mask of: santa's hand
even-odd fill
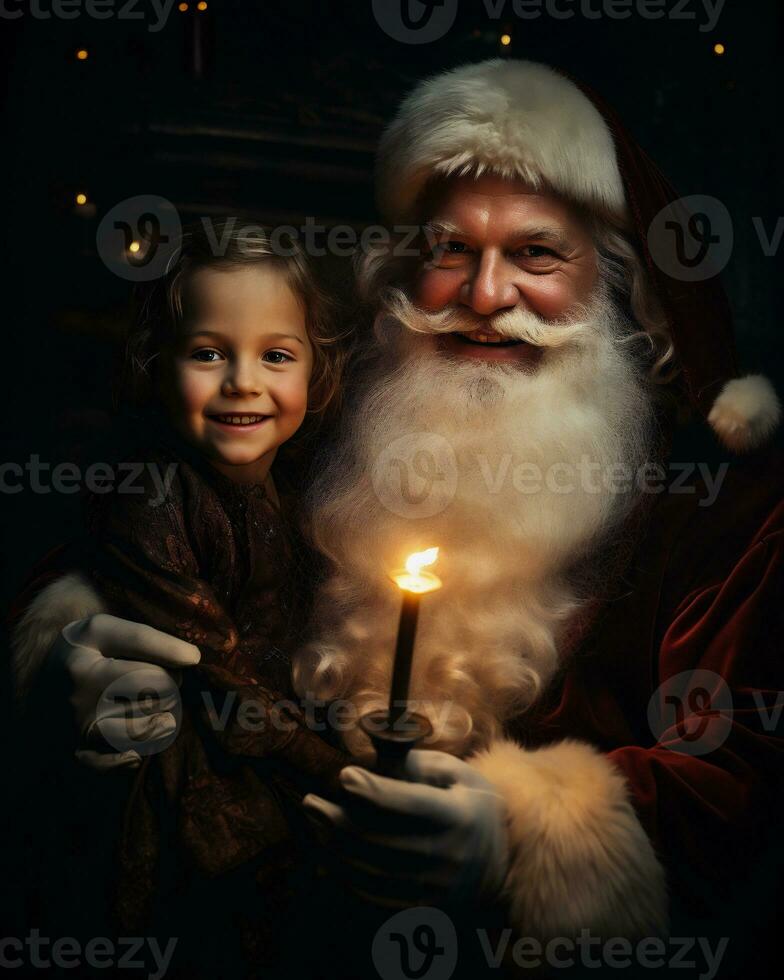
[[[357,766],[345,767],[339,776],[348,796],[343,807],[311,794],[302,802],[316,817],[334,828],[342,860],[350,871],[350,883],[361,896],[385,907],[403,907],[421,903],[469,907],[497,900],[506,875],[508,860],[505,804],[491,783],[465,762],[441,751],[413,750],[406,760],[406,774],[410,782],[379,776]]]
[[[49,669],[61,669],[67,681],[79,736],[79,747],[75,755],[80,762],[99,770],[139,766],[142,756],[162,750],[175,738],[180,716],[180,700],[177,677],[169,671],[198,664],[201,655],[195,646],[150,627],[101,613],[69,624],[61,632],[48,659]]]

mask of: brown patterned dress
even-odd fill
[[[193,906],[197,906],[212,925],[216,914],[228,916],[241,941],[243,966],[269,971],[280,958],[281,919],[306,886],[294,870],[314,863],[306,853],[313,840],[298,803],[307,790],[330,794],[346,757],[306,725],[302,711],[290,700],[288,655],[306,620],[312,573],[304,547],[293,529],[294,501],[284,493],[280,506],[262,486],[236,485],[169,434],[154,451],[134,454],[135,478],[125,492],[94,493],[89,501],[86,570],[113,614],[150,625],[198,645],[202,655],[200,666],[183,671],[181,725],[176,739],[163,752],[145,757],[129,796],[120,844],[114,904],[118,923],[123,930],[194,931]],[[242,725],[237,712],[246,701],[253,702],[254,718],[270,718],[273,705],[285,724]],[[186,957],[179,967],[184,975],[199,976],[209,941],[203,936],[197,964]]]

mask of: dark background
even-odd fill
[[[3,156],[8,172],[2,189],[6,242],[3,254],[3,461],[25,464],[35,452],[48,464],[82,458],[110,409],[113,352],[127,317],[131,285],[108,270],[95,249],[96,230],[102,216],[120,201],[138,194],[158,194],[175,204],[184,222],[205,214],[252,213],[265,223],[349,223],[357,229],[376,220],[372,189],[373,154],[379,133],[401,98],[418,78],[450,66],[497,55],[530,58],[565,68],[593,86],[610,102],[682,194],[711,194],[724,202],[733,219],[736,245],[724,276],[736,317],[738,343],[745,368],[764,371],[784,390],[781,332],[781,274],[777,256],[766,256],[752,220],[757,217],[772,236],[783,196],[780,97],[782,13],[778,0],[727,0],[714,31],[700,30],[707,18],[700,0],[688,0],[681,19],[589,18],[574,3],[572,19],[517,20],[508,2],[508,17],[493,21],[480,0],[461,0],[454,27],[439,42],[408,46],[385,35],[373,16],[371,1],[209,0],[206,11],[173,9],[162,31],[149,32],[156,18],[143,0],[136,7],[147,19],[38,18],[7,0],[7,9],[25,11],[17,20],[0,19],[3,63],[7,70]],[[39,555],[74,532],[79,522],[78,495],[25,491],[1,494],[3,555],[0,589],[4,609]],[[717,452],[705,430],[687,432],[680,458],[701,459]],[[85,208],[74,204],[79,192],[89,197]],[[727,46],[722,57],[713,52],[717,41]],[[508,48],[499,43],[504,31],[512,36]],[[13,731],[5,745],[14,754]]]

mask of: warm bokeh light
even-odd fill
[[[139,241],[132,241],[129,247],[129,251],[134,254],[138,253],[141,247]]]
[[[200,0],[200,1],[197,5],[198,10],[201,11],[206,11],[208,7],[206,0]]]
[[[716,43],[713,49],[715,54],[719,55],[723,55],[726,51],[724,44],[720,43]]]
[[[188,3],[183,2],[178,5],[178,10],[181,12],[186,12],[189,8],[189,7]]]
[[[88,199],[86,194],[82,193],[77,193],[75,200],[77,205],[82,206],[87,204]]]
[[[77,59],[81,61],[87,60],[88,56],[88,51],[85,49],[79,49],[76,53]]]
[[[511,36],[508,34],[502,34],[500,40],[502,45],[507,46],[511,44]]]

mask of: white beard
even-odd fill
[[[435,727],[430,745],[463,755],[499,735],[505,722],[532,705],[559,666],[559,643],[568,622],[588,596],[567,573],[604,541],[638,499],[638,492],[590,491],[574,477],[575,492],[558,492],[565,470],[584,458],[600,466],[599,475],[620,464],[632,473],[649,457],[653,414],[648,382],[626,345],[631,331],[602,287],[579,318],[552,324],[517,309],[491,319],[490,325],[507,336],[527,339],[546,350],[533,372],[508,363],[450,357],[438,352],[433,334],[478,326],[457,308],[430,316],[417,310],[400,293],[390,313],[377,320],[381,359],[363,382],[364,395],[352,410],[338,445],[311,493],[312,541],[331,561],[331,575],[319,592],[311,642],[294,657],[294,683],[303,698],[350,700],[359,714],[387,705],[401,596],[387,574],[402,567],[408,554],[438,545],[442,589],[422,597],[411,684],[411,700]],[[535,464],[546,478],[535,492],[521,492],[519,464]],[[362,756],[367,750],[366,738],[356,728],[343,736],[348,747]]]

